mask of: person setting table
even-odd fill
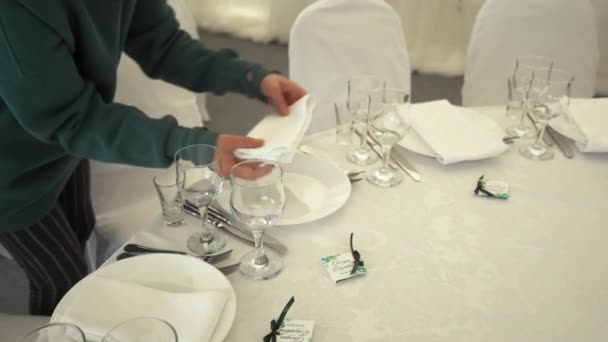
[[[0,241],[25,271],[30,283],[30,314],[50,315],[62,296],[87,273],[83,248],[96,223],[90,198],[88,159],[147,167],[169,167],[178,148],[193,144],[213,144],[222,161],[224,173],[236,162],[233,152],[236,148],[260,147],[264,142],[246,137],[213,133],[201,128],[181,128],[172,116],[152,120],[137,108],[112,102],[116,86],[116,69],[123,50],[136,61],[149,77],[166,81],[197,92],[209,91],[218,94],[236,92],[268,102],[285,116],[289,106],[304,95],[305,91],[295,83],[258,65],[238,59],[236,53],[227,49],[211,51],[180,29],[174,13],[164,0],[79,1],[63,0],[11,0],[0,2],[0,203]]]

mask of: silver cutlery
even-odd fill
[[[505,137],[501,140],[506,144],[511,144],[515,142],[515,140],[519,139],[521,137],[517,136],[509,136]]]
[[[153,249],[141,246],[138,246],[144,248],[130,248],[131,251],[126,251],[118,255],[116,259],[121,260],[135,256],[160,253],[161,254],[168,254],[189,255],[189,254],[176,251],[165,250],[159,249]],[[190,255],[211,264],[218,263],[229,259],[231,255],[233,250],[228,250],[212,255],[206,256],[202,256]],[[147,250],[144,252],[131,252],[134,250]]]
[[[574,150],[572,141],[565,137],[563,135],[556,131],[551,127],[547,125],[546,131],[556,143],[560,150],[566,158],[571,159],[574,157]]]
[[[402,147],[395,143],[391,151],[389,164],[392,168],[397,169],[397,166],[403,170],[406,174],[416,182],[420,182],[422,178],[418,171],[415,168],[405,157],[402,151],[398,150]],[[367,139],[367,143],[376,154],[381,158],[383,158],[382,153],[376,148],[381,146],[379,142],[370,134],[368,134]]]
[[[546,145],[550,147],[554,145],[554,141],[553,140],[546,131],[545,132],[542,138]],[[526,115],[528,118],[532,123],[536,131],[539,132],[539,129],[536,120],[531,116],[529,112],[527,112]]]
[[[355,183],[360,181],[364,178],[360,176],[366,171],[345,171],[345,172],[351,183]],[[302,145],[297,149],[303,153],[315,156],[314,148],[313,150],[310,146],[304,145]]]
[[[253,246],[255,244],[253,234],[248,230],[232,224],[231,220],[227,218],[225,214],[217,209],[209,207],[207,214],[212,223],[218,228],[223,230],[239,240]],[[265,246],[274,250],[280,254],[286,254],[288,250],[284,244],[266,233],[264,239],[264,244]],[[198,209],[189,202],[185,202],[183,206],[184,212],[187,214],[200,219],[200,215]]]
[[[217,267],[216,268],[226,276],[233,273],[239,269],[241,263],[239,262],[237,263],[225,266]]]

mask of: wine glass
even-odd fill
[[[73,324],[65,323],[50,323],[37,328],[29,332],[19,339],[18,342],[86,342],[85,334],[79,327]]]
[[[398,185],[402,180],[402,176],[389,167],[389,163],[390,153],[393,145],[402,140],[410,127],[409,115],[410,97],[409,92],[400,89],[388,88],[381,88],[370,91],[370,133],[374,140],[381,146],[383,158],[383,162],[381,167],[372,171],[367,174],[367,178],[370,183],[382,187],[392,187]]]
[[[255,250],[241,258],[240,272],[250,279],[268,279],[276,276],[283,270],[283,263],[281,259],[272,255],[266,254],[263,247],[263,234],[265,230],[273,226],[283,214],[286,198],[283,182],[283,171],[279,165],[272,162],[257,160],[239,162],[230,171],[232,190],[230,198],[230,205],[233,215],[248,229],[252,231],[255,241]]]
[[[571,73],[561,70],[553,69],[550,80],[545,91],[539,94],[536,98],[534,102],[530,104],[530,112],[539,125],[539,131],[533,143],[520,147],[520,153],[526,157],[533,160],[548,160],[554,158],[554,153],[544,145],[542,139],[548,123],[552,119],[560,115],[565,114],[568,109],[570,101],[570,91],[574,83],[574,79]]]
[[[378,158],[370,149],[367,143],[367,138],[369,122],[369,94],[372,89],[384,87],[385,83],[380,78],[373,76],[357,76],[348,80],[347,87],[347,107],[354,119],[355,129],[360,136],[360,143],[354,150],[347,155],[347,159],[354,164],[363,165],[369,165],[375,163]]]
[[[178,342],[178,334],[174,327],[168,322],[159,318],[147,317],[137,317],[120,323],[111,329],[103,338],[100,342]]]
[[[202,222],[202,231],[194,234],[188,239],[187,246],[193,252],[199,255],[204,255],[213,254],[223,249],[226,244],[226,238],[224,234],[218,231],[208,219],[207,214],[208,208],[211,203],[221,191],[224,180],[219,174],[221,161],[215,157],[215,147],[208,145],[199,144],[185,147],[177,151],[175,156],[177,176],[177,184],[182,200],[187,201],[193,204],[198,208]]]
[[[535,102],[535,98],[545,90],[549,81],[553,67],[553,61],[547,57],[541,56],[522,56],[517,59],[513,74],[511,80],[511,86],[521,100],[521,109],[518,120],[518,124],[507,129],[508,136],[524,138],[533,138],[536,131],[533,126],[527,123],[526,116],[530,112],[531,104]]]

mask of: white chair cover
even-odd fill
[[[385,79],[388,86],[397,87],[410,90],[410,67],[404,35],[399,17],[391,7],[382,0],[320,0],[308,7],[297,17],[290,34],[289,57],[290,78],[299,83],[317,99],[318,103],[314,111],[309,133],[313,133],[335,127],[335,117],[333,113],[333,102],[344,101],[346,97],[347,81],[350,76],[373,74]]]
[[[555,67],[573,72],[576,79],[572,94],[577,97],[594,97],[599,61],[599,47],[596,20],[591,3],[587,0],[488,0],[481,9],[474,26],[468,51],[463,92],[463,105],[468,106],[498,105],[506,103],[507,91],[507,79],[512,74],[517,57],[521,55],[541,55],[550,57],[555,63]]]

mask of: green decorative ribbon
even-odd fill
[[[276,342],[276,336],[280,334],[279,331],[282,325],[286,315],[288,312],[290,308],[295,301],[294,297],[291,297],[291,298],[286,305],[282,311],[280,315],[278,320],[272,320],[270,325],[271,329],[271,332],[263,338],[263,342]]]
[[[477,185],[474,191],[475,195],[479,195],[480,192],[490,197],[496,198],[496,196],[492,193],[488,191],[484,188],[485,185],[484,180],[484,176],[486,175],[483,175],[478,179],[477,184]]]
[[[357,270],[359,266],[364,266],[364,262],[361,260],[361,256],[359,252],[353,248],[353,233],[351,233],[350,238],[350,247],[351,251],[354,261],[353,267],[351,273],[351,275],[356,273]]]

